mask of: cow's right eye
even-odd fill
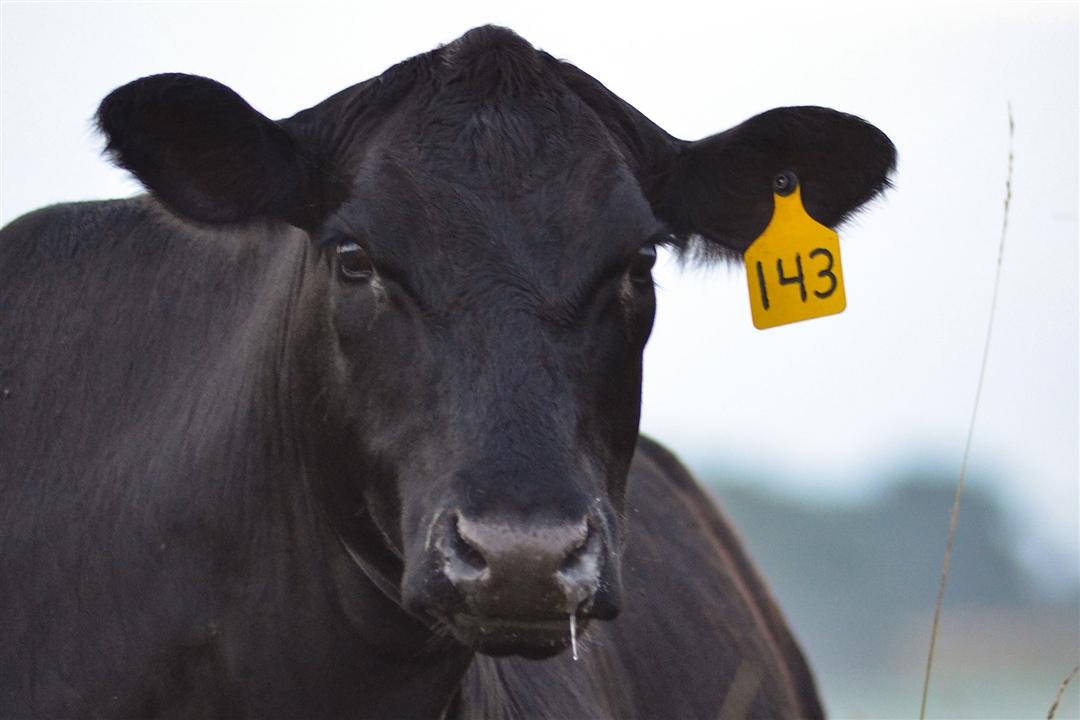
[[[357,281],[370,279],[375,271],[372,262],[366,251],[357,243],[350,240],[339,242],[336,250],[339,272],[346,280]]]
[[[630,277],[635,282],[642,283],[651,282],[651,271],[655,264],[657,259],[657,250],[655,245],[651,244],[647,244],[639,250],[631,264],[630,269]]]

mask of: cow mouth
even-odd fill
[[[545,659],[560,653],[571,645],[571,629],[569,615],[538,618],[523,618],[495,617],[458,613],[447,626],[458,641],[479,653],[496,657],[518,655],[532,659]],[[588,618],[577,616],[575,620],[578,643],[588,623]]]

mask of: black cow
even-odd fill
[[[822,714],[811,674],[783,619],[725,520],[673,456],[638,433],[642,352],[655,314],[651,268],[659,245],[712,256],[738,255],[770,220],[775,175],[795,172],[809,213],[833,226],[886,187],[896,153],[886,136],[858,118],[814,106],[773,110],[700,142],[676,141],[582,71],[536,50],[508,30],[488,27],[390,69],[282,122],[271,122],[214,80],[176,74],[143,78],[109,94],[97,115],[111,154],[149,189],[147,197],[47,207],[11,223],[0,242],[0,717],[620,718],[815,717]]]

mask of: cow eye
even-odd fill
[[[344,240],[339,242],[336,249],[339,271],[344,278],[355,281],[368,279],[374,274],[374,268],[368,253],[357,243],[350,240]]]
[[[630,278],[636,282],[645,282],[649,280],[651,276],[651,271],[656,262],[657,256],[656,246],[652,244],[647,244],[639,250],[631,264],[630,269]]]

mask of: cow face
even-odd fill
[[[603,137],[600,123],[586,115],[579,127],[529,128],[537,137],[593,135],[594,142],[566,143],[593,149],[582,157],[546,149],[511,160],[496,156],[472,163],[468,153],[500,155],[501,131],[476,147],[438,139],[419,151],[409,122],[368,158],[354,176],[355,197],[333,213],[322,232],[327,267],[332,275],[333,323],[343,357],[349,359],[350,416],[356,418],[364,448],[357,453],[356,467],[385,463],[386,488],[369,485],[362,502],[406,561],[402,589],[408,608],[437,616],[463,639],[490,652],[556,649],[566,640],[569,615],[612,617],[617,610],[619,533],[617,517],[638,428],[642,352],[653,321],[654,297],[651,273],[658,243],[669,240],[633,177]],[[526,124],[533,119],[527,107],[505,121]],[[508,162],[508,172],[491,175],[488,163]]]
[[[611,618],[618,612],[622,497],[639,421],[642,352],[654,319],[652,265],[661,244],[711,257],[741,252],[772,215],[772,178],[793,171],[802,181],[804,203],[817,220],[833,226],[885,187],[895,152],[885,136],[859,119],[819,107],[774,110],[696,144],[673,139],[581,71],[538,52],[509,31],[484,27],[278,124],[258,114],[230,90],[206,79],[175,75],[146,78],[113,92],[98,114],[114,156],[178,215],[202,223],[236,223],[267,217],[302,227],[311,240],[293,357],[306,385],[306,430],[318,436],[317,481],[335,529],[366,573],[415,616],[448,628],[460,641],[483,652],[544,657],[565,647],[570,619]]]

